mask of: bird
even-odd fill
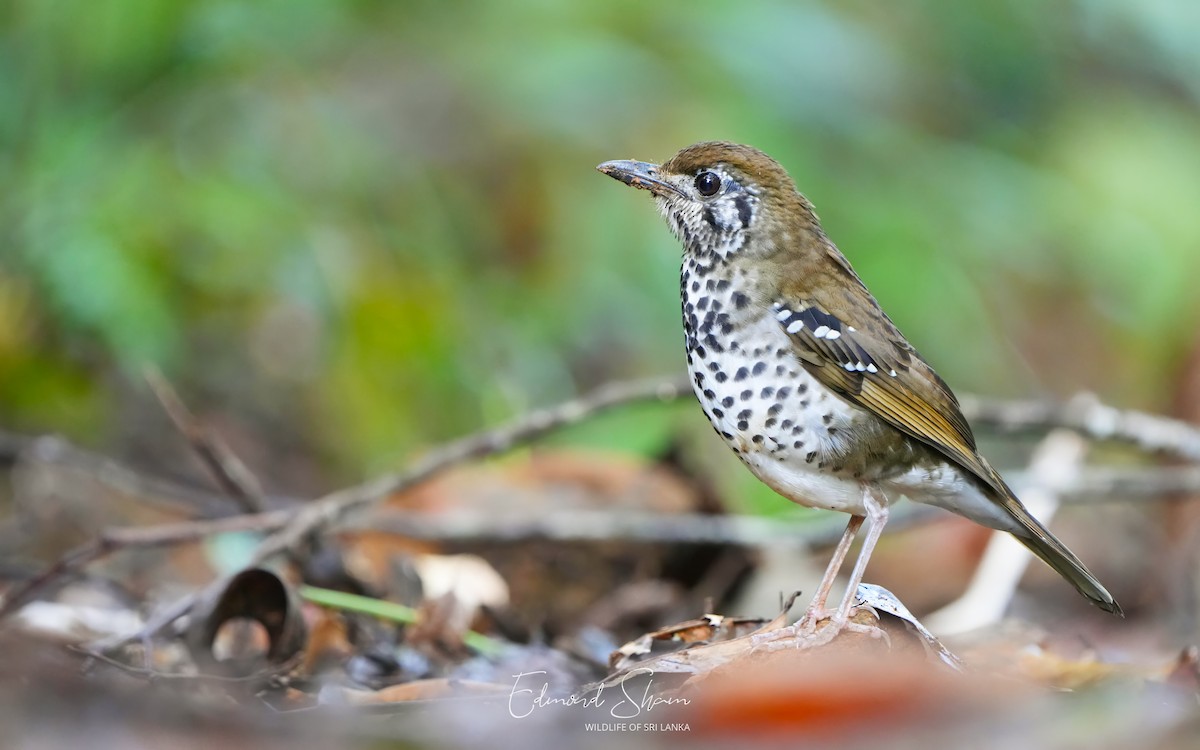
[[[824,231],[813,206],[779,162],[753,147],[720,140],[689,145],[661,164],[634,160],[605,161],[596,169],[626,184],[649,192],[683,250],[680,286],[687,367],[698,400],[715,431],[756,477],[785,498],[803,506],[850,513],[850,519],[805,615],[793,626],[814,634],[819,621],[829,620],[831,635],[855,625],[848,620],[870,557],[888,519],[890,504],[902,498],[943,508],[989,528],[1009,532],[1099,609],[1121,616],[1122,608],[1084,564],[1026,509],[1000,475],[978,451],[973,433],[952,390],[906,339]],[[825,609],[833,584],[864,521],[870,521],[844,597],[835,611]]]

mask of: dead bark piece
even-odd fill
[[[272,572],[256,568],[242,571],[232,577],[205,602],[195,614],[186,636],[186,641],[195,661],[202,671],[241,676],[284,664],[301,653],[307,640],[307,630],[296,593]],[[223,660],[217,656],[218,636],[225,625],[237,620],[250,621],[261,624],[266,640],[261,649],[254,649],[253,644],[219,644],[233,648],[228,658]]]

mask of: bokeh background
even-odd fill
[[[1004,396],[1064,396],[1087,389],[1118,405],[1200,417],[1200,293],[1200,4],[1167,0],[745,3],[515,0],[504,3],[235,0],[13,0],[0,6],[0,426],[28,433],[54,432],[166,473],[178,470],[167,425],[142,380],[143,367],[155,364],[242,452],[272,490],[312,494],[389,467],[428,446],[617,378],[679,372],[683,366],[676,294],[679,251],[647,199],[592,171],[608,158],[662,159],[697,139],[729,139],[754,144],[780,159],[815,203],[831,235],[914,343],[957,389]],[[680,433],[711,438],[691,404],[619,414],[558,438],[560,442],[654,454]],[[738,477],[751,506],[783,507]],[[714,452],[716,472],[743,477],[733,457]]]

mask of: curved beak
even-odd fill
[[[632,160],[615,160],[605,162],[597,166],[597,170],[626,184],[638,188],[645,189],[656,195],[662,196],[673,195],[684,195],[679,189],[659,177],[659,165],[650,163]]]

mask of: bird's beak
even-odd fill
[[[618,180],[628,185],[647,190],[658,196],[684,195],[679,189],[659,177],[659,165],[633,160],[616,160],[605,162],[597,166],[597,170]]]

